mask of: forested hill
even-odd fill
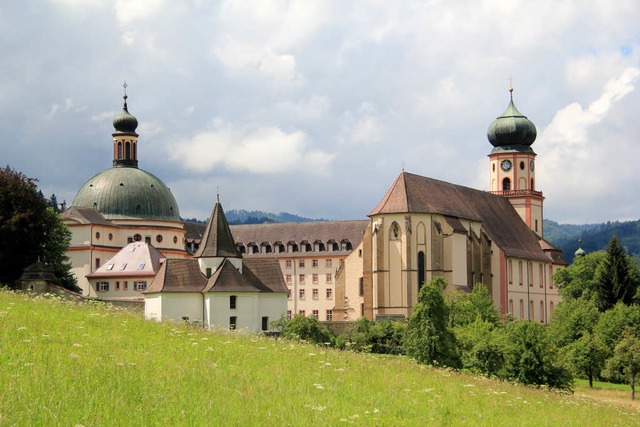
[[[239,210],[234,209],[224,213],[230,225],[241,224],[258,224],[268,222],[282,223],[287,222],[302,222],[325,221],[324,219],[314,219],[303,217],[285,212],[277,213],[277,214],[261,211],[253,210],[255,211]]]
[[[544,220],[544,238],[562,250],[567,261],[571,264],[574,254],[578,247],[578,240],[582,239],[582,249],[588,253],[605,249],[610,239],[613,235],[617,236],[626,250],[627,254],[640,258],[640,220],[623,222],[611,222],[595,224],[571,225],[573,224],[560,224],[551,220]]]

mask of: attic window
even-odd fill
[[[134,237],[134,241],[140,241],[142,240],[142,236],[139,234],[135,234]]]
[[[122,187],[125,185],[122,183],[121,183],[118,185]]]
[[[109,271],[113,269],[114,265],[114,264],[111,263],[106,265],[106,270],[110,270]]]
[[[120,265],[120,269],[121,271],[125,269],[127,265],[127,263],[124,263]]]
[[[137,269],[140,270],[144,269],[144,268],[146,264],[144,262],[139,264]]]
[[[108,239],[111,241],[113,238],[113,234],[111,233],[108,234]]]

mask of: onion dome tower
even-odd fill
[[[536,138],[537,134],[535,125],[517,109],[513,101],[513,88],[509,88],[510,96],[510,102],[505,112],[494,120],[489,126],[487,134],[488,140],[494,147],[489,155],[490,161],[490,184],[491,192],[507,197],[528,227],[541,237],[543,236],[543,202],[544,198],[542,192],[535,190],[535,160],[536,154],[531,147]]]
[[[113,125],[115,130],[113,134],[113,167],[98,174],[91,178],[81,187],[71,206],[94,209],[103,215],[107,220],[140,220],[138,219],[181,222],[177,203],[169,188],[158,178],[150,173],[138,168],[138,135],[136,131],[139,122],[128,110],[125,82],[124,106],[121,113],[114,118]]]

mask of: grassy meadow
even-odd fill
[[[55,298],[33,297],[0,290],[0,426],[63,425],[67,426],[128,425],[359,425],[581,425],[640,425],[640,407],[599,400],[585,395],[565,395],[418,365],[405,358],[343,352],[237,332],[204,330],[186,325],[145,321],[139,314],[99,304],[65,302]]]

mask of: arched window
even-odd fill
[[[400,232],[399,226],[397,222],[394,221],[391,226],[390,229],[389,239],[392,240],[396,240],[399,238]]]
[[[131,158],[136,159],[137,157],[137,144],[135,143],[132,144],[133,152],[133,157]]]
[[[128,140],[125,144],[125,159],[130,159],[131,150],[130,143]]]
[[[418,291],[421,291],[420,290],[423,285],[425,281],[425,255],[423,251],[419,251],[418,254]]]
[[[530,183],[530,188],[531,190],[535,190],[534,184],[534,180],[535,179],[531,178]]]
[[[510,191],[511,189],[511,181],[509,177],[503,179],[503,191]]]
[[[122,142],[120,141],[118,141],[117,148],[117,157],[118,159],[122,159]]]

